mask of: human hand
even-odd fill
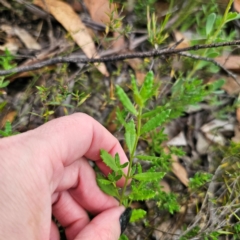
[[[114,156],[118,152],[122,163],[127,162],[127,158],[117,139],[110,134],[105,128],[92,118],[84,114],[79,113],[53,120],[34,130],[11,137],[0,139],[0,239],[17,240],[15,239],[33,240],[60,239],[57,227],[51,220],[52,213],[64,228],[67,239],[88,240],[94,239],[117,240],[120,234],[120,228],[119,219],[124,210],[114,198],[103,193],[96,184],[95,174],[87,159],[91,159],[96,163],[103,173],[107,174],[109,170],[100,159],[100,149],[104,149]],[[88,212],[97,216],[90,221]],[[119,185],[123,187],[124,179],[119,179]],[[125,215],[129,221],[130,216],[129,211]]]

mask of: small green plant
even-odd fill
[[[118,154],[112,156],[103,149],[101,149],[100,154],[104,162],[112,171],[107,177],[100,173],[97,173],[97,182],[101,189],[106,193],[118,199],[120,204],[126,207],[130,206],[133,201],[141,201],[154,199],[159,209],[166,210],[172,214],[179,210],[179,205],[177,195],[173,193],[167,193],[162,190],[159,182],[171,169],[171,155],[174,154],[182,157],[185,153],[180,149],[175,147],[169,148],[169,153],[161,145],[168,139],[164,131],[164,125],[170,121],[182,115],[189,105],[196,105],[217,90],[222,84],[221,80],[211,84],[203,84],[202,80],[194,79],[185,79],[181,77],[173,84],[171,97],[162,100],[162,104],[151,108],[148,106],[157,98],[160,85],[154,81],[154,75],[151,70],[146,76],[141,87],[138,86],[137,81],[133,75],[131,75],[131,94],[129,97],[122,87],[116,85],[116,94],[118,98],[123,106],[124,110],[117,109],[116,114],[117,121],[124,129],[124,135],[129,157],[129,163],[121,164]],[[211,174],[197,173],[194,178],[190,181],[190,185],[194,191],[208,182],[211,178]],[[132,216],[130,221],[136,221],[146,216],[146,211],[141,209],[133,210]],[[137,154],[137,147],[140,140],[148,142],[147,154]],[[125,184],[122,189],[117,186],[117,181],[125,177]],[[143,167],[143,162],[148,163],[148,167]],[[127,182],[131,182],[129,187],[127,187]],[[128,171],[124,170],[128,165]]]
[[[18,134],[18,132],[13,132],[11,123],[8,121],[7,121],[5,125],[4,130],[0,130],[0,136],[5,137],[12,136]]]
[[[197,172],[194,177],[189,179],[190,180],[190,184],[189,185],[190,189],[194,189],[195,190],[203,186],[207,183],[210,182],[211,178],[212,178],[212,174],[209,173]]]
[[[105,178],[103,175],[99,174],[97,180],[99,185],[104,192],[117,198],[121,205],[128,207],[133,201],[155,199],[160,207],[167,209],[172,213],[179,209],[176,199],[173,195],[168,195],[162,191],[159,182],[170,169],[170,154],[164,154],[160,157],[152,155],[136,155],[136,149],[140,139],[147,139],[151,133],[159,131],[161,136],[161,129],[164,124],[169,121],[171,113],[171,109],[164,107],[160,109],[148,110],[147,105],[148,101],[155,95],[156,89],[154,82],[154,77],[153,72],[149,72],[146,76],[141,89],[138,88],[135,77],[132,74],[131,79],[132,94],[136,104],[133,104],[132,102],[125,92],[120,86],[116,86],[116,93],[123,106],[126,111],[117,110],[117,119],[125,129],[125,139],[129,154],[129,163],[122,164],[121,166],[118,154],[113,157],[104,150],[101,150],[101,156],[106,165],[110,167],[113,171]],[[135,221],[145,216],[146,212],[143,210],[134,210],[132,216],[131,221]],[[124,176],[126,181],[124,186],[121,190],[117,186],[117,181]],[[149,162],[149,169],[142,169],[141,161],[145,161]],[[127,184],[131,179],[131,190],[129,194],[126,194]],[[130,119],[125,121],[127,112],[131,114]],[[128,166],[128,171],[124,173],[124,169]]]
[[[12,64],[12,62],[14,59],[14,57],[6,47],[5,52],[5,54],[1,56],[0,57],[0,65],[4,70],[8,70],[12,68],[16,67],[16,64]]]
[[[37,93],[43,106],[41,110],[42,110],[40,114],[31,113],[34,115],[37,115],[44,118],[46,122],[47,120],[48,122],[49,117],[55,113],[55,108],[60,106],[63,107],[67,115],[67,111],[68,112],[67,108],[74,108],[74,106],[66,101],[69,97],[70,97],[72,101],[76,102],[76,106],[75,107],[78,107],[86,101],[86,99],[91,95],[85,93],[78,90],[71,90],[70,92],[68,85],[64,84],[60,81],[58,81],[59,83],[58,87],[53,85],[48,87],[46,86],[36,86],[37,90]]]

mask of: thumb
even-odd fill
[[[98,240],[102,239],[107,240],[118,240],[120,235],[125,229],[130,219],[131,215],[131,209],[129,208],[125,209],[125,208],[121,206],[122,207],[115,207],[107,210],[99,214],[95,217],[92,220],[84,229],[82,229],[80,233],[76,236],[75,240]]]

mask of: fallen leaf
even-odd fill
[[[179,180],[186,186],[188,186],[189,181],[187,172],[185,168],[180,164],[177,156],[172,154],[171,156],[172,164],[172,171]],[[167,153],[169,153],[169,149],[166,147],[165,146],[164,151]]]
[[[42,8],[46,11],[50,12],[56,19],[56,20],[62,24],[65,29],[69,32],[74,40],[83,51],[89,59],[90,58],[99,58],[99,55],[97,53],[94,42],[89,34],[87,29],[79,17],[69,4],[66,3],[58,0],[34,0],[34,4]],[[95,64],[95,65],[102,74],[106,76],[109,76],[109,74],[105,65],[106,64],[100,63]]]
[[[102,24],[102,23],[107,25],[111,24],[111,20],[114,21],[118,21],[119,16],[116,10],[118,5],[109,3],[109,0],[84,0],[84,2],[89,11],[92,20],[98,23]],[[116,30],[113,34],[114,40],[108,45],[112,45],[114,49],[120,49],[125,45],[125,41],[123,36],[117,31]],[[119,30],[121,30],[121,22],[119,19]],[[112,17],[109,16],[113,15],[112,16]]]
[[[41,49],[41,47],[35,39],[24,29],[17,26],[12,26],[4,24],[2,26],[1,24],[1,29],[6,32],[10,35],[17,36],[28,49],[39,50]]]
[[[217,62],[226,68],[226,69],[237,72],[240,72],[240,56],[233,55],[231,56],[220,56],[215,58],[216,63]]]
[[[19,49],[19,42],[16,38],[12,37],[8,37],[7,40],[7,42],[5,44],[1,45],[0,46],[0,51],[3,51],[4,52],[7,48],[9,52],[14,55],[15,54],[16,54]]]
[[[234,95],[239,93],[240,91],[240,77],[238,74],[236,78],[236,80],[231,77],[226,77],[225,79],[225,83],[222,87],[222,89],[228,93],[230,95]]]
[[[3,128],[5,125],[8,120],[11,124],[15,118],[17,114],[17,112],[15,111],[11,111],[7,113],[1,120],[0,124],[0,128]]]
[[[169,141],[167,143],[168,146],[187,146],[187,141],[184,135],[183,131],[180,132],[180,133]]]

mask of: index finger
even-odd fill
[[[53,120],[36,129],[38,136],[38,140],[42,140],[41,143],[46,146],[44,148],[47,152],[51,151],[52,152],[45,155],[50,156],[54,172],[59,168],[59,161],[65,167],[84,156],[89,159],[101,163],[100,149],[104,149],[113,156],[117,153],[119,154],[121,164],[128,162],[128,160],[118,140],[107,130],[99,123],[91,117],[82,113],[77,113],[72,115]],[[104,164],[98,164],[100,168],[105,174],[109,172],[109,170]],[[123,171],[127,171],[126,167]]]

